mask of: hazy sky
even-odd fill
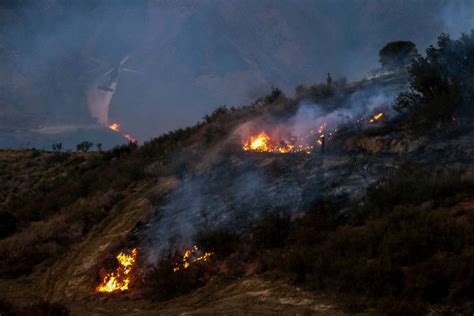
[[[474,27],[474,1],[330,0],[202,0],[191,1],[173,0],[140,1],[52,0],[37,1],[4,0],[0,5],[0,117],[1,129],[36,129],[51,126],[88,126],[95,123],[89,112],[87,96],[107,67],[94,62],[92,58],[111,64],[129,55],[127,66],[142,73],[122,73],[110,105],[110,120],[116,121],[142,141],[168,130],[192,124],[220,105],[242,105],[267,92],[273,83],[291,93],[297,84],[321,82],[328,71],[335,77],[362,78],[367,71],[377,67],[378,51],[387,41],[410,40],[415,42],[421,52],[443,31],[455,36]]]

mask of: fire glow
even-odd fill
[[[370,123],[374,123],[375,122],[381,118],[383,117],[383,112],[381,112],[377,114],[372,116],[370,120],[369,121]]]
[[[111,293],[117,291],[123,291],[128,290],[130,282],[130,274],[132,270],[136,260],[137,254],[137,250],[135,247],[129,254],[123,253],[125,252],[120,252],[116,257],[118,264],[117,268],[112,272],[106,274],[103,278],[101,282],[96,288],[96,292],[101,293]]]
[[[317,129],[309,131],[304,136],[292,136],[287,138],[290,140],[282,140],[278,142],[273,142],[266,132],[262,131],[258,134],[249,137],[244,141],[242,149],[245,151],[261,152],[276,153],[282,154],[302,152],[308,154],[310,154],[313,150],[315,145],[322,145],[324,141],[325,136],[324,132],[327,124],[323,122]],[[332,132],[328,134],[332,137],[333,133]],[[334,130],[335,133],[337,130]]]
[[[250,137],[245,143],[243,147],[244,152],[245,151],[267,152],[284,153],[288,153],[294,150],[294,145],[288,143],[282,142],[280,146],[274,145],[271,141],[270,137],[262,130],[259,134]]]
[[[130,134],[121,132],[121,125],[117,123],[111,123],[113,124],[108,124],[107,127],[112,130],[119,133],[125,138],[129,141],[133,143],[137,143],[137,139],[135,138],[131,135]]]
[[[194,246],[190,249],[185,251],[181,260],[177,263],[176,263],[174,269],[173,267],[173,272],[176,272],[184,269],[188,269],[191,265],[192,264],[198,262],[205,262],[215,253],[209,252],[205,252],[204,254],[200,255],[199,254],[199,250],[197,246]]]

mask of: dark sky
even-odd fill
[[[107,67],[92,61],[93,57],[109,64],[117,63],[126,55],[130,57],[126,66],[142,73],[122,73],[110,105],[109,119],[119,123],[142,141],[171,129],[192,124],[220,105],[242,105],[266,93],[271,85],[280,86],[291,94],[296,84],[320,82],[329,71],[335,78],[345,76],[351,80],[362,78],[368,71],[377,67],[378,51],[386,42],[397,40],[412,40],[422,52],[443,31],[455,36],[474,27],[474,1],[409,0],[214,0],[96,1],[39,0],[35,1],[7,0],[0,3],[0,121],[2,130],[43,130],[49,127],[88,126],[95,123],[89,112],[88,94]]]

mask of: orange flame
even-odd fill
[[[373,116],[372,117],[369,121],[371,123],[373,123],[378,120],[382,117],[384,113],[382,112],[379,113]]]
[[[266,152],[286,154],[287,153],[296,153],[300,152],[310,154],[313,150],[315,145],[322,145],[325,135],[323,134],[327,124],[323,123],[316,131],[312,130],[302,137],[296,136],[290,137],[290,141],[281,141],[279,146],[273,143],[268,135],[263,131],[256,135],[252,136],[246,141],[244,143],[242,149],[245,151]],[[331,138],[333,134],[332,132],[328,134]],[[317,135],[319,135],[319,139],[315,139]],[[338,130],[334,130],[335,133]]]
[[[270,137],[263,131],[258,134],[259,135],[253,136],[251,136],[249,140],[244,144],[243,149],[247,151],[249,150],[256,151],[270,151]]]
[[[109,128],[117,132],[121,131],[120,130],[120,125],[117,123],[113,123],[109,125],[108,124],[108,128]]]
[[[133,143],[137,143],[138,142],[136,138],[135,138],[131,135],[130,134],[121,132],[121,125],[117,123],[113,123],[108,125],[107,126],[107,127],[114,131],[122,134],[122,136],[128,140]]]
[[[210,252],[206,252],[200,256],[198,255],[199,251],[198,246],[194,246],[190,249],[185,251],[182,258],[180,262],[176,263],[174,269],[173,267],[173,272],[176,272],[182,269],[186,269],[189,268],[192,263],[201,262],[199,261],[204,262],[208,260],[214,253]]]
[[[105,293],[111,293],[115,291],[124,291],[128,289],[130,282],[130,273],[136,260],[137,253],[137,249],[135,247],[129,255],[121,251],[116,257],[119,265],[114,272],[107,273],[100,284],[96,288],[96,292]]]
[[[243,148],[244,151],[268,152],[283,153],[288,153],[294,151],[295,146],[292,144],[284,142],[281,143],[281,146],[273,145],[270,138],[263,130],[258,135],[252,136],[244,143]]]

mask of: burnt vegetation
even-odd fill
[[[474,227],[474,217],[472,210],[473,183],[460,173],[443,169],[440,165],[437,169],[425,168],[412,162],[399,165],[396,171],[370,185],[362,201],[351,205],[349,211],[340,214],[339,208],[328,201],[317,201],[302,218],[291,219],[285,216],[271,215],[265,217],[245,234],[234,232],[228,229],[208,229],[197,236],[196,241],[202,249],[217,252],[215,260],[221,268],[206,271],[230,279],[252,273],[260,273],[270,277],[283,277],[308,289],[343,295],[347,312],[374,310],[379,314],[400,315],[420,315],[434,310],[441,313],[468,313],[472,311],[474,281],[472,248],[474,243],[471,237]],[[472,115],[472,79],[474,75],[474,32],[453,40],[444,34],[439,37],[437,47],[429,46],[425,57],[418,54],[415,47],[410,42],[397,42],[386,46],[381,52],[382,65],[390,69],[409,70],[410,90],[400,95],[393,107],[402,114],[392,125],[376,131],[369,129],[368,134],[388,133],[393,128],[426,135],[441,128],[446,135],[460,134]],[[316,99],[329,107],[336,97],[349,89],[343,80],[332,85],[298,86],[296,90],[297,99]],[[220,110],[221,115],[230,115],[227,111]],[[195,283],[192,288],[204,285]]]
[[[247,233],[242,235],[220,230],[208,231],[198,240],[203,249],[220,249],[223,255],[218,259],[226,268],[221,273],[226,277],[242,276],[251,264],[259,266],[255,271],[271,277],[284,277],[299,285],[314,290],[331,292],[337,295],[344,294],[347,310],[351,312],[363,311],[369,307],[375,308],[381,313],[416,315],[426,313],[432,304],[446,305],[444,312],[469,312],[472,308],[474,277],[472,270],[474,259],[471,249],[474,244],[471,235],[474,228],[474,216],[468,206],[461,203],[474,194],[474,186],[464,181],[459,174],[436,173],[428,175],[426,171],[414,165],[404,165],[396,172],[372,185],[368,191],[362,203],[353,205],[348,216],[340,214],[337,208],[326,202],[316,203],[304,217],[290,221],[287,217],[271,215],[264,218]]]
[[[307,289],[342,294],[348,311],[357,312],[375,308],[377,312],[398,315],[422,314],[436,306],[446,313],[472,313],[474,296],[474,214],[472,210],[473,185],[462,174],[444,170],[441,165],[435,170],[411,163],[398,165],[397,171],[370,185],[362,201],[346,206],[344,213],[330,201],[315,201],[303,217],[291,218],[278,210],[268,210],[268,215],[243,233],[227,228],[211,228],[198,234],[195,240],[201,250],[214,252],[213,263],[203,262],[173,273],[173,266],[179,256],[176,252],[161,259],[148,275],[149,297],[161,301],[185,294],[204,285],[215,276],[232,279],[255,273],[286,279]],[[279,118],[289,117],[296,112],[300,100],[318,101],[329,112],[366,82],[350,85],[342,78],[328,84],[301,85],[296,88],[296,98],[289,98],[279,88],[273,88],[269,95],[256,100],[253,104],[237,108],[219,107],[194,126],[173,131],[146,142],[141,146],[131,143],[105,151],[97,144],[98,152],[88,152],[94,144],[87,142],[79,144],[75,153],[63,152],[61,143],[54,145],[53,152],[35,150],[19,152],[1,152],[0,172],[0,277],[13,278],[31,273],[38,265],[51,263],[104,222],[113,208],[120,208],[121,202],[141,186],[154,182],[161,177],[175,176],[180,180],[192,174],[192,164],[210,148],[226,138],[234,128],[250,119],[267,115]],[[393,108],[401,114],[391,125],[364,131],[366,135],[386,133],[396,130],[425,135],[441,130],[449,136],[470,128],[473,113],[474,81],[474,31],[455,40],[441,34],[436,47],[431,45],[422,57],[409,42],[400,42],[386,46],[381,52],[381,62],[386,67],[403,71],[408,63],[410,90],[399,95]],[[19,314],[29,310],[16,309],[1,301],[0,309]],[[37,310],[61,310],[63,306],[45,303]]]

